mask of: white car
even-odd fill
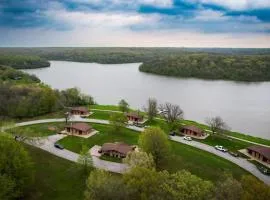
[[[216,145],[215,148],[216,149],[223,152],[227,152],[228,150],[223,147],[224,146]]]
[[[182,139],[189,141],[192,141],[192,138],[188,136],[186,136]]]

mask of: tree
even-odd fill
[[[145,107],[145,112],[147,112],[148,118],[151,122],[154,118],[155,117],[157,116],[157,100],[152,98],[149,98],[147,104],[148,104],[146,108]]]
[[[109,119],[111,126],[112,124],[112,131],[113,133],[117,133],[121,132],[121,128],[125,127],[127,122],[127,117],[122,113],[112,113],[110,117],[110,121]]]
[[[77,162],[78,162],[79,166],[82,167],[83,170],[85,174],[88,174],[91,169],[92,165],[93,167],[93,162],[92,157],[89,152],[89,150],[86,145],[83,145],[81,150],[80,155]]]
[[[206,119],[206,122],[210,128],[213,134],[220,132],[223,130],[227,129],[227,125],[226,124],[221,117],[218,116],[216,117]]]
[[[202,179],[196,176],[191,174],[190,172],[183,170],[170,175],[168,179],[163,183],[163,189],[166,194],[166,199],[177,200],[207,200],[211,198],[213,188],[213,184],[209,181],[202,180]]]
[[[160,110],[164,111],[161,114],[168,123],[173,123],[178,120],[183,118],[184,111],[183,113],[183,111],[180,107],[180,106],[169,103],[165,103],[165,104],[160,105]]]
[[[147,153],[152,155],[155,162],[157,168],[162,168],[162,165],[165,164],[169,157],[170,146],[169,144],[168,137],[161,129],[156,127],[152,127],[145,130],[139,137],[139,147],[144,151]]]
[[[141,152],[132,151],[127,154],[126,158],[123,159],[123,162],[127,164],[133,168],[136,167],[140,167],[147,168],[152,169],[150,168],[155,168],[155,165],[153,157],[151,154],[147,154],[146,152],[139,151]]]
[[[215,200],[222,200],[226,199],[235,200],[240,200],[243,193],[243,190],[240,182],[239,182],[232,177],[232,175],[226,175],[225,179],[221,181],[218,182],[214,190]]]
[[[128,196],[128,191],[123,183],[122,178],[117,176],[117,177],[113,176],[108,172],[102,170],[96,169],[91,172],[88,178],[86,183],[85,200],[112,200],[117,199],[122,200],[129,199]]]
[[[263,200],[270,199],[270,187],[263,183],[259,181],[254,177],[250,175],[246,175],[242,177],[241,182],[243,188],[244,194],[243,192],[242,200]]]
[[[129,104],[123,99],[121,99],[118,105],[120,110],[120,111],[124,112],[128,112],[129,110]]]
[[[158,172],[154,169],[150,169],[139,167],[134,167],[136,168],[132,168],[129,172],[124,174],[124,182],[130,192],[130,197],[132,197],[132,199],[151,200],[161,200],[166,199],[166,195],[161,185],[165,182],[169,175],[167,171]]]
[[[33,176],[33,166],[30,157],[21,144],[8,137],[0,135],[0,140],[0,195],[1,199],[12,199],[22,197],[24,193],[31,183]]]

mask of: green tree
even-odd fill
[[[30,158],[28,154],[24,149],[21,144],[10,138],[5,136],[0,136],[0,192],[0,196],[4,199],[12,199],[22,197],[27,189],[31,183],[33,176],[33,166]]]
[[[92,156],[90,155],[88,147],[85,145],[83,145],[81,150],[80,155],[77,162],[78,162],[79,166],[82,167],[83,170],[85,174],[88,174],[90,172],[91,168],[93,165],[93,163]]]
[[[130,197],[133,199],[150,200],[161,200],[166,199],[166,196],[163,189],[162,188],[162,184],[167,180],[169,175],[168,172],[164,171],[162,172],[158,172],[154,169],[149,169],[141,167],[136,167],[131,169],[128,173],[124,174],[124,182],[127,187],[129,191],[131,191]]]
[[[243,193],[243,190],[240,182],[239,182],[232,177],[232,175],[226,175],[225,179],[218,182],[215,188],[214,194],[216,200],[222,200],[226,199],[235,200],[240,200]]]
[[[122,177],[114,176],[108,172],[102,170],[96,169],[91,172],[88,178],[86,183],[85,200],[113,200],[117,199],[122,200],[129,199],[128,196],[128,191],[123,183],[123,182],[121,178]]]
[[[139,147],[145,152],[152,155],[156,165],[156,167],[160,169],[165,164],[169,157],[170,153],[170,147],[168,139],[168,137],[161,129],[156,127],[146,129],[141,135],[140,133],[138,144],[139,142]]]
[[[259,181],[254,177],[250,175],[247,175],[242,177],[241,182],[243,189],[244,192],[241,199],[244,200],[265,200],[270,199],[270,187],[265,184],[264,183]]]
[[[166,199],[177,200],[206,200],[210,199],[211,195],[212,195],[213,185],[211,182],[203,180],[187,171],[183,170],[170,175],[168,179],[164,182],[162,186],[162,190],[166,193]]]
[[[129,104],[123,99],[121,99],[118,105],[120,110],[120,111],[124,112],[128,112],[129,110]]]
[[[152,169],[150,168],[155,168],[155,165],[153,157],[151,154],[147,154],[146,152],[138,151],[140,152],[134,151],[127,153],[127,155],[125,159],[124,157],[123,162],[127,164],[133,168],[136,167],[140,167],[147,168]]]
[[[117,133],[121,132],[122,128],[126,126],[127,121],[127,117],[122,113],[112,113],[110,117],[110,121],[109,119],[111,126],[112,124],[112,131],[113,133]]]

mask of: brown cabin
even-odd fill
[[[129,121],[138,122],[142,122],[143,120],[143,115],[141,115],[137,112],[130,112],[132,113],[127,113],[126,115]]]
[[[182,127],[180,131],[186,135],[188,135],[198,137],[203,137],[205,134],[202,129],[199,128],[193,125],[188,125],[183,127]]]
[[[88,115],[89,113],[88,109],[85,107],[73,107],[72,109],[71,107],[70,113],[73,115]]]
[[[250,146],[252,147],[248,147],[247,150],[248,154],[249,154],[253,157],[259,160],[268,164],[270,164],[270,149],[269,147],[257,146]]]
[[[108,155],[114,157],[123,158],[127,156],[128,152],[132,151],[136,148],[127,144],[117,142],[115,143],[104,143],[99,152],[103,154]]]
[[[72,123],[72,124],[65,126],[65,131],[71,134],[83,135],[87,135],[87,134],[91,133],[92,129],[92,127],[86,123]]]

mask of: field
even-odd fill
[[[66,200],[83,199],[83,193],[85,189],[85,182],[87,177],[83,174],[81,170],[77,167],[75,163],[69,161],[55,156],[49,153],[39,149],[31,146],[25,145],[25,147],[28,151],[33,161],[35,173],[35,179],[32,187],[25,199],[32,200],[46,200],[50,199],[57,200]]]

